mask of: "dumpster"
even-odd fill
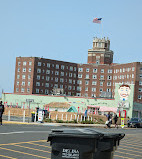
[[[116,149],[119,144],[120,140],[126,135],[122,133],[111,133],[100,131],[93,129],[65,129],[63,130],[57,129],[55,130],[51,130],[53,131],[49,134],[48,139],[47,141],[51,141],[50,144],[52,146],[51,159],[98,159],[112,159],[113,157],[113,153]]]
[[[93,159],[93,155],[97,150],[97,140],[100,140],[103,136],[102,134],[97,132],[93,132],[89,130],[77,129],[65,129],[63,130],[57,129],[55,130],[51,130],[53,131],[49,134],[48,139],[47,141],[51,141],[50,144],[51,145],[52,145],[51,159],[89,159]]]

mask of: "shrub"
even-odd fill
[[[52,121],[52,119],[46,118],[45,117],[44,122],[48,122],[51,123]]]

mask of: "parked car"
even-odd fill
[[[131,118],[131,119],[127,121],[128,128],[129,127],[136,127],[139,128],[137,127],[142,127],[142,119],[138,118]]]

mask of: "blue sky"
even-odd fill
[[[0,2],[0,53],[1,57],[0,68],[0,72],[1,76],[0,81],[0,93],[3,88],[5,92],[13,92],[14,85],[15,63],[17,56],[23,56],[27,57],[31,56],[42,57],[52,59],[78,63],[87,63],[87,59],[88,49],[92,48],[93,37],[109,37],[111,44],[111,48],[114,52],[114,63],[127,63],[139,61],[142,62],[141,44],[142,46],[142,8],[142,0],[118,0],[67,0],[2,0]],[[93,23],[92,20],[96,17],[102,18],[102,25]]]

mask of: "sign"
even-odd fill
[[[79,150],[75,149],[67,149],[63,148],[62,153],[62,158],[66,158],[75,159],[79,159]]]
[[[124,128],[124,118],[121,118],[121,127]]]
[[[26,99],[26,102],[34,102],[34,99]]]
[[[41,122],[43,121],[43,111],[42,110],[38,110],[38,121]]]

